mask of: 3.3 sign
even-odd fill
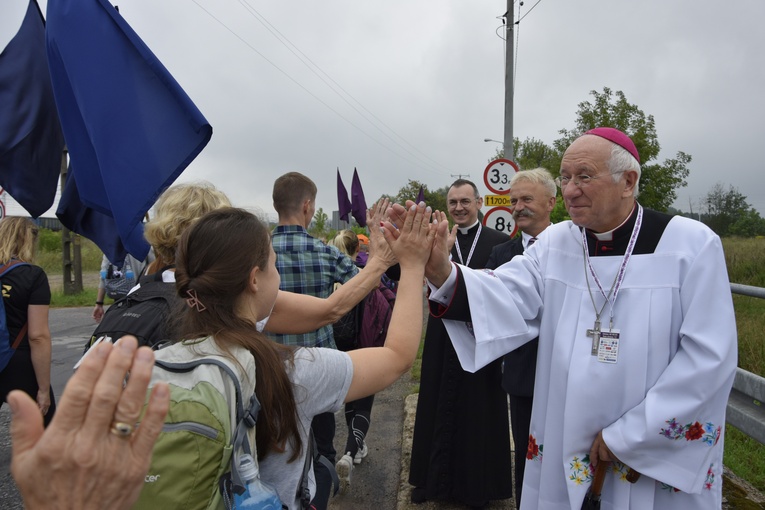
[[[500,158],[489,163],[484,172],[484,182],[487,188],[493,192],[501,195],[509,193],[510,189],[510,182],[513,175],[520,170],[518,166],[514,161]]]

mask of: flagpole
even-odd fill
[[[63,289],[64,295],[70,295],[77,294],[83,291],[83,286],[81,256],[81,246],[79,236],[62,224],[62,256],[63,278]],[[64,189],[67,176],[67,149],[65,146],[61,158],[60,185],[62,193]]]

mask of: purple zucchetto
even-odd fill
[[[620,146],[629,152],[640,164],[640,158],[636,147],[632,140],[624,133],[617,129],[609,127],[597,127],[586,132],[585,134],[589,134],[598,136],[608,140]]]

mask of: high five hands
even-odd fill
[[[456,238],[456,225],[450,231],[445,213],[437,210],[432,213],[432,219],[428,220],[429,226],[434,232],[435,238],[431,248],[430,255],[425,266],[425,275],[432,284],[439,288],[445,282],[451,271],[451,266],[449,255]],[[385,225],[395,230],[397,225],[403,225],[408,215],[412,213],[413,207],[417,210],[425,209],[424,203],[416,204],[411,201],[406,201],[406,207],[393,203],[387,211],[387,215],[390,221]],[[427,217],[431,217],[431,211],[429,206],[426,210]]]

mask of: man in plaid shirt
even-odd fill
[[[317,187],[311,179],[297,172],[290,172],[279,177],[275,182],[272,195],[274,207],[279,215],[278,225],[272,233],[272,243],[276,256],[276,265],[281,278],[280,290],[326,298],[331,294],[335,283],[344,283],[357,274],[358,269],[351,258],[340,252],[335,246],[330,246],[308,234],[307,229],[314,215]],[[333,413],[324,413],[313,418],[312,427],[318,451],[334,465],[336,453],[333,444],[335,432],[335,419]],[[271,338],[279,343],[299,346],[336,348],[330,323],[313,332],[304,334],[271,334]],[[332,481],[324,466],[314,464],[314,471],[318,488],[312,505],[318,510],[327,508]]]

